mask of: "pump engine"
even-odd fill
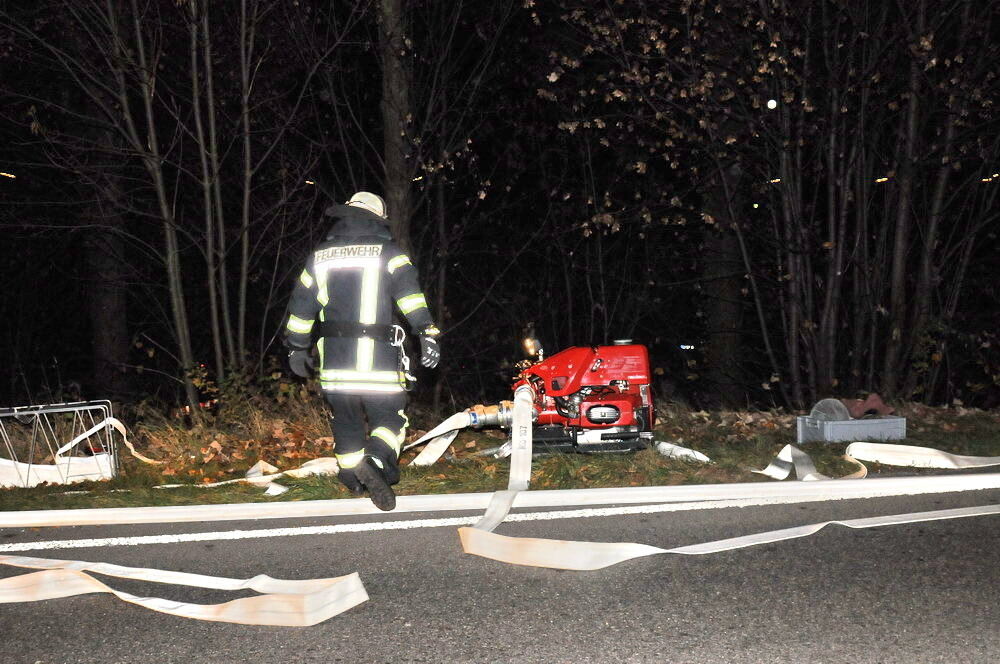
[[[617,340],[613,345],[568,348],[547,358],[523,362],[512,386],[514,391],[523,385],[531,386],[534,395],[533,444],[538,452],[555,451],[598,452],[637,450],[646,447],[652,439],[655,412],[650,383],[648,352],[645,346]],[[471,426],[478,428],[486,426],[509,426],[511,402],[502,402],[497,406],[474,406],[469,411]]]

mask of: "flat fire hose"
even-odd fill
[[[507,490],[495,492],[484,516],[475,526],[458,528],[464,552],[512,564],[571,570],[596,570],[639,557],[667,553],[690,555],[703,555],[812,535],[828,525],[840,525],[851,528],[863,528],[996,514],[1000,513],[1000,505],[993,505],[840,521],[830,521],[688,546],[666,549],[638,543],[610,543],[510,537],[492,532],[506,517],[518,493],[529,488],[531,456],[531,391],[526,387],[515,393],[512,430],[511,470]],[[799,480],[823,480],[829,478],[817,472],[810,458],[798,448],[789,445],[782,449],[775,461],[762,471],[754,471],[782,480],[794,470]],[[956,458],[943,452],[938,455],[923,453],[917,455],[923,459],[946,460],[967,467],[1000,464],[1000,459],[976,457]],[[856,442],[855,450],[848,449],[848,459],[855,453],[862,457],[877,456],[884,458],[891,455],[890,446],[867,448]],[[859,463],[861,469],[848,477],[859,479],[867,475],[867,469]],[[904,461],[906,451],[896,451],[895,461]]]
[[[427,443],[423,450],[411,461],[411,465],[420,466],[432,465],[441,457],[451,444],[461,429],[471,425],[471,420],[468,412],[462,411],[454,414],[415,441],[404,447],[403,451],[422,444]]]
[[[368,600],[368,595],[357,573],[335,578],[299,580],[279,580],[262,574],[249,579],[233,579],[156,569],[124,567],[112,564],[0,555],[0,564],[41,571],[0,579],[0,604],[60,598],[97,592],[108,593],[122,600],[151,610],[187,618],[211,621],[272,626],[313,626]],[[263,594],[218,604],[197,604],[152,597],[140,597],[108,586],[87,572],[120,578],[232,591],[249,589]],[[268,483],[283,475],[296,476],[337,471],[334,459],[316,459],[293,471],[233,480]],[[160,463],[140,455],[129,442],[123,425],[115,418],[108,418],[63,446],[56,454],[61,454],[109,425],[120,431],[131,454],[148,463]],[[431,453],[440,448],[439,457],[458,433],[443,436],[445,443],[438,441]]]
[[[300,580],[283,580],[260,575],[247,579],[234,579],[154,569],[125,567],[111,564],[36,558],[19,556],[0,556],[0,563],[17,567],[43,570],[0,580],[0,603],[44,600],[98,592],[110,593],[123,600],[155,611],[183,617],[212,621],[273,626],[309,626],[317,624],[366,601],[368,596],[357,573],[335,578]],[[231,591],[251,589],[263,595],[235,599],[225,603],[208,605],[180,602],[152,597],[140,597],[109,587],[86,572],[97,573],[114,577]]]
[[[982,457],[958,455],[931,448],[880,443],[854,442],[847,447],[846,455],[856,460],[867,461],[892,465],[942,469],[964,469],[1000,465],[1000,457]]]
[[[307,626],[319,623],[369,599],[357,574],[327,579],[284,581],[262,575],[243,580],[105,564],[0,555],[0,564],[42,570],[32,573],[0,580],[0,603],[41,600],[102,591],[150,609],[195,619],[279,626]],[[637,543],[608,543],[508,537],[491,532],[506,518],[517,496],[529,487],[532,455],[531,407],[530,387],[515,394],[512,428],[511,470],[507,489],[493,493],[483,517],[473,526],[458,529],[464,552],[509,563],[561,569],[595,570],[634,558],[664,553],[702,555],[811,535],[830,524],[861,528],[998,514],[1000,506],[994,505],[818,523],[669,549]],[[142,598],[110,588],[86,572],[139,580],[161,582],[224,590],[251,589],[264,594],[213,605],[198,605],[153,598]],[[1000,457],[965,457],[927,448],[855,442],[846,450],[849,458],[901,465],[940,468],[969,468],[1000,464]],[[777,479],[787,478],[793,470],[799,480],[824,480],[807,455],[790,445],[762,473]],[[173,508],[130,508],[101,512],[119,516],[96,521],[88,518],[69,519],[66,523],[143,523],[179,520]],[[436,438],[434,449],[424,457],[431,463],[447,449],[458,429],[468,425],[468,416],[459,412],[413,444]],[[630,490],[647,497],[641,501],[658,503],[678,500],[642,488],[629,490],[586,490],[589,500],[605,504],[636,501]],[[561,497],[547,506],[585,505],[578,491],[559,492],[536,492]],[[962,488],[1000,488],[1000,476],[971,476]],[[897,487],[935,478],[899,478],[874,481]],[[79,518],[97,510],[73,510]],[[948,490],[936,484],[929,492]],[[848,486],[833,480],[829,486]],[[912,488],[907,490],[924,493],[929,490]],[[847,497],[833,492],[829,498]],[[862,477],[860,470],[848,477]],[[53,522],[64,523],[60,516]]]
[[[0,603],[35,601],[99,592],[109,593],[124,601],[156,611],[182,617],[211,621],[274,626],[310,626],[322,622],[367,600],[368,595],[357,573],[335,578],[300,580],[283,580],[260,575],[247,579],[234,579],[155,569],[125,567],[111,564],[0,555],[0,565],[42,570],[0,580]],[[181,602],[153,597],[140,597],[110,587],[87,572],[120,578],[232,591],[253,590],[262,594],[209,605]],[[55,454],[57,458],[82,441],[109,426],[117,430],[131,454],[143,462],[154,464],[163,463],[140,455],[128,439],[124,425],[117,418],[109,417],[61,447]],[[267,484],[280,475],[300,476],[325,472],[337,472],[334,459],[317,459],[296,470],[261,478]],[[235,481],[256,481],[252,477]]]
[[[160,464],[164,462],[148,458],[138,452],[128,438],[127,432],[123,424],[117,418],[111,417],[107,417],[88,430],[82,433],[58,449],[55,455],[57,457],[63,454],[77,445],[77,444],[109,426],[113,428],[119,432],[125,445],[131,454],[136,458],[145,463],[152,464]]]
[[[818,472],[810,457],[804,452],[793,445],[789,444],[783,447],[775,458],[767,467],[761,470],[752,470],[751,472],[764,475],[779,480],[784,480],[794,472],[798,480],[804,481],[827,480],[831,478]],[[850,448],[843,458],[857,465],[859,469],[853,473],[838,479],[864,479],[867,475],[867,468],[855,458],[850,455]]]

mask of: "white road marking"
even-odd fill
[[[0,544],[0,552],[15,552],[59,549],[90,548],[254,539],[309,535],[329,535],[333,534],[464,526],[475,524],[481,516],[400,520],[365,523],[352,523],[317,526],[170,534],[142,536],[57,540]],[[514,513],[508,515],[504,522],[536,521],[662,513],[668,512],[801,503],[808,502],[829,502],[830,496],[809,496],[805,497],[773,497],[682,503],[675,503]]]
[[[853,479],[794,482],[692,485],[523,491],[517,493],[513,505],[519,509],[573,508],[630,505],[773,498],[793,502],[810,498],[839,499],[954,492],[1000,488],[1000,473],[962,474],[900,477],[859,480]],[[199,523],[248,520],[383,515],[367,498],[257,503],[46,510],[0,511],[0,529],[60,526],[114,525],[188,522]],[[399,496],[393,516],[416,512],[429,513],[485,510],[490,504],[494,493],[464,493]]]

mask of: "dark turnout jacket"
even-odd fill
[[[285,345],[292,349],[308,349],[316,336],[321,363],[320,380],[323,390],[362,393],[402,391],[403,377],[398,365],[398,352],[391,346],[388,328],[392,324],[394,305],[405,316],[413,332],[420,333],[434,327],[425,297],[419,286],[417,271],[406,254],[393,242],[384,219],[364,209],[343,205],[334,205],[326,212],[336,220],[325,240],[317,246],[307,261],[291,296],[285,330]]]

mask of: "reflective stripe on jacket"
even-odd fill
[[[392,240],[384,221],[373,213],[354,207],[334,206],[327,212],[339,218],[325,240],[313,252],[296,282],[289,305],[284,333],[286,347],[301,349],[310,348],[317,322],[332,321],[377,325],[392,325],[394,306],[401,311],[415,334],[434,326],[426,300],[419,286],[417,272],[410,259]],[[337,337],[319,338],[321,389],[351,392],[397,392],[403,390],[403,375],[398,371],[398,351],[385,339]]]

